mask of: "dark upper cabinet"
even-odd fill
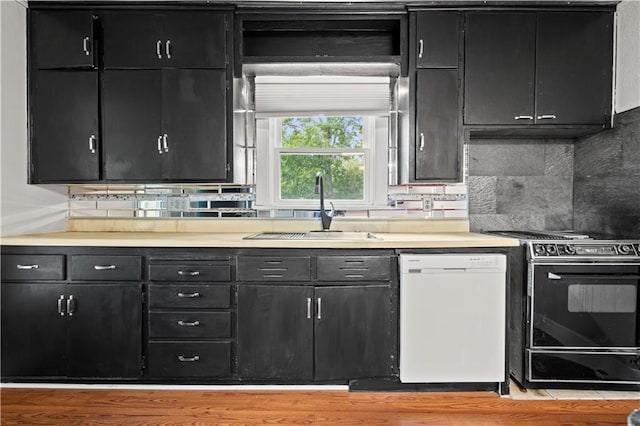
[[[163,13],[112,11],[104,14],[103,19],[104,49],[104,67],[109,68],[225,68],[227,63],[226,50],[226,39],[227,27],[225,14],[221,13],[172,11]]]
[[[459,77],[461,13],[456,11],[422,11],[412,15],[411,23],[412,57],[413,70],[411,80],[412,133],[410,137],[408,175],[402,178],[408,182],[432,181],[455,182],[462,178],[460,158],[462,142],[460,127],[460,86]]]
[[[613,40],[612,36],[613,14],[609,12],[560,12],[486,13],[479,12],[466,14],[464,122],[469,124],[606,124],[610,121]]]
[[[613,38],[613,13],[588,13],[538,13],[537,18],[536,82],[536,122],[555,124],[600,124],[610,122],[612,95]]]
[[[466,18],[464,108],[464,124],[502,124],[533,123],[534,118],[535,42],[536,14],[532,13],[467,13]]]
[[[30,42],[32,65],[36,68],[64,68],[93,67],[96,60],[94,34],[94,17],[92,11],[64,10],[35,10],[30,12]]]
[[[450,181],[455,181],[460,178],[461,165],[459,160],[461,143],[459,135],[459,85],[457,69],[421,69],[416,71],[416,128],[414,149],[415,153],[415,180]]]
[[[100,146],[98,120],[98,73],[94,71],[58,71],[40,70],[32,73],[31,90],[31,133],[30,183],[71,182],[88,182],[98,180],[100,171]]]
[[[458,46],[459,42],[459,31],[460,13],[447,11],[416,12],[416,52],[412,53],[415,55],[417,68],[457,68],[459,52]]]
[[[227,179],[227,148],[226,111],[227,97],[226,72],[222,70],[108,70],[104,72],[103,103],[105,154],[104,176],[106,180],[127,181],[222,181]]]

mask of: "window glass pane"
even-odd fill
[[[280,183],[281,185],[280,192],[282,200],[302,200],[319,199],[319,195],[314,193],[315,185],[315,177],[317,172],[323,172],[323,179],[325,199],[338,200],[364,200],[364,171],[365,157],[363,153],[328,154],[297,154],[285,153],[280,155],[281,169]]]
[[[318,116],[313,117],[290,117],[282,119],[282,147],[289,148],[362,148],[364,139],[364,117],[358,116],[340,116],[336,117]]]

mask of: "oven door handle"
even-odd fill
[[[559,275],[548,271],[547,278],[551,280],[571,279],[592,280],[590,279],[613,280],[640,280],[640,275],[632,275],[628,274],[622,275],[605,275],[573,274],[569,274]]]

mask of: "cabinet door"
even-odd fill
[[[237,319],[238,329],[237,342],[238,374],[241,379],[313,380],[313,311],[312,306],[313,288],[300,286],[254,285],[239,284],[238,289]]]
[[[538,13],[536,72],[537,85],[536,90],[536,122],[542,124],[602,124],[608,122],[611,112],[611,101],[613,58],[613,13]]]
[[[447,12],[437,11],[435,12],[423,12],[417,13],[416,22],[417,20],[416,68],[458,68],[458,25],[460,13],[456,12]]]
[[[156,68],[161,67],[165,58],[165,41],[163,35],[162,16],[151,12],[108,12],[103,15],[103,37],[104,49],[103,60],[105,68]]]
[[[32,59],[36,68],[56,68],[89,67],[94,67],[94,36],[93,16],[91,11],[59,11],[39,10],[31,12],[30,19]]]
[[[58,310],[58,300],[65,297],[65,284],[47,283],[9,283],[3,282],[0,287],[1,293],[1,347],[2,373],[3,377],[12,376],[66,376],[66,316],[61,316]]]
[[[161,71],[145,70],[110,70],[104,72],[103,83],[103,115],[104,153],[105,157],[104,172],[105,179],[110,180],[152,181],[162,179],[162,155],[161,110],[162,76]]]
[[[68,315],[68,376],[75,377],[136,378],[141,375],[142,315],[142,293],[140,284],[93,284],[68,284],[68,298],[72,298],[71,311]]]
[[[227,154],[226,109],[226,73],[222,70],[163,70],[163,128],[166,139],[164,160],[165,164],[164,177],[170,180],[185,181],[203,181],[226,180]]]
[[[535,37],[536,15],[532,13],[470,13],[466,14],[464,124],[534,124],[534,101]]]
[[[225,68],[227,60],[226,55],[226,26],[224,14],[214,13],[194,13],[172,12],[164,15],[164,66],[175,68]]]
[[[459,114],[458,101],[458,71],[454,69],[425,69],[417,71],[416,106],[415,171],[415,180],[456,181],[460,176],[459,154],[460,150],[458,118]]]
[[[94,71],[37,71],[35,75],[35,82],[32,87],[31,124],[32,122],[31,141],[32,170],[31,179],[33,183],[94,181],[99,179],[98,116],[98,74]]]
[[[315,289],[317,308],[315,324],[315,380],[340,380],[389,376],[392,370],[391,347],[391,291],[389,285],[375,285],[377,286],[321,287]]]

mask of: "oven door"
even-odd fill
[[[529,335],[531,348],[631,349],[640,347],[640,332],[638,310],[640,303],[639,283],[640,279],[640,264],[610,264],[594,263],[592,264],[537,264],[532,267],[531,311]]]

